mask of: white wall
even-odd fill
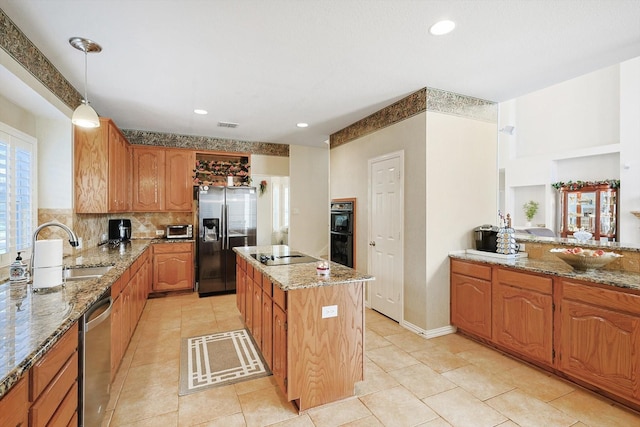
[[[640,143],[639,117],[640,103],[640,73],[637,68],[640,57],[500,104],[499,117],[499,128],[509,125],[515,126],[515,135],[499,134],[499,167],[505,171],[504,188],[506,211],[511,213],[517,225],[522,225],[525,220],[520,201],[532,195],[532,187],[536,198],[541,196],[542,219],[539,214],[534,222],[543,223],[557,232],[558,216],[557,191],[551,187],[551,183],[561,181],[621,179],[619,241],[631,243],[640,243],[640,221],[629,212],[640,209],[640,188],[636,185],[640,178]],[[539,186],[544,187],[543,195],[539,191]]]
[[[329,235],[329,166],[329,148],[319,148],[291,145],[290,150],[290,213],[289,246],[294,250],[298,250],[317,257],[328,257]]]
[[[620,117],[620,177],[621,181],[619,227],[622,233],[624,242],[640,243],[640,220],[630,212],[635,211],[640,211],[640,85],[640,57],[621,63],[620,92],[621,90],[620,103],[621,108]]]
[[[277,176],[289,176],[289,157],[252,154],[251,157],[251,174],[254,175]],[[257,186],[255,177],[252,185]]]
[[[441,113],[427,112],[426,160],[427,179],[426,194],[426,255],[422,262],[426,263],[426,330],[431,331],[448,326],[450,322],[450,302],[449,252],[473,247],[473,230],[476,226],[487,223],[494,223],[497,216],[497,196],[498,178],[496,153],[497,145],[497,124]],[[424,216],[420,211],[411,214]]]
[[[39,209],[73,209],[74,191],[73,178],[74,180],[72,126],[70,120],[55,120],[40,118],[37,122],[38,156],[38,191]]]

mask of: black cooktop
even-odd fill
[[[283,265],[297,264],[304,263],[310,263],[318,261],[318,259],[309,256],[298,252],[290,252],[292,253],[280,254],[260,254],[262,253],[254,254],[250,254],[253,258],[268,266]]]

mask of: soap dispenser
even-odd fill
[[[26,281],[28,278],[28,268],[26,264],[24,264],[20,255],[19,251],[15,260],[10,266],[10,276],[9,278],[11,282],[17,282]]]

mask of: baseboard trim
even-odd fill
[[[454,333],[457,331],[457,327],[450,325],[444,327],[428,330],[424,330],[409,322],[403,320],[401,323],[401,326],[419,335],[423,336],[427,339],[433,338]]]

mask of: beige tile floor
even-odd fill
[[[298,414],[294,407],[284,399],[271,377],[211,389],[185,396],[178,396],[180,338],[243,327],[235,306],[235,294],[198,299],[196,294],[149,299],[114,383],[109,408],[110,426],[286,426],[290,427],[325,426],[502,426],[592,426],[640,426],[640,415],[596,395],[458,335],[449,335],[427,340],[405,329],[374,311],[366,310],[366,380],[356,386],[356,397]]]

